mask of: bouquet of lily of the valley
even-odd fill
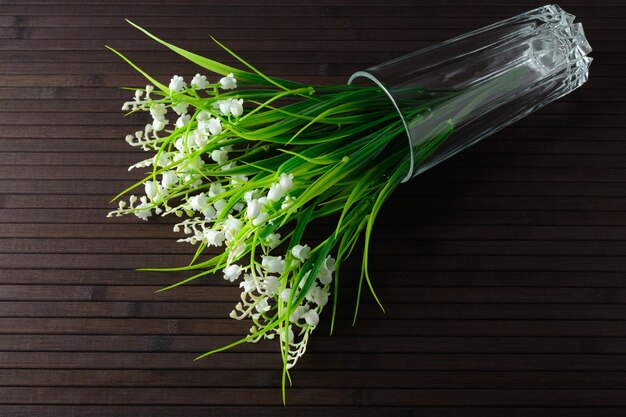
[[[198,246],[190,265],[168,269],[189,271],[189,278],[163,289],[167,290],[205,276],[221,278],[241,287],[241,297],[230,314],[233,319],[250,321],[250,333],[239,341],[201,356],[227,349],[240,343],[275,338],[283,358],[283,388],[290,369],[304,353],[309,337],[318,324],[321,310],[332,303],[332,324],[337,306],[339,270],[358,244],[363,246],[362,266],[358,286],[356,314],[362,289],[366,286],[379,304],[368,271],[369,242],[378,212],[394,190],[401,183],[516,120],[574,90],[586,81],[590,50],[580,24],[573,24],[573,17],[552,4],[352,75],[347,85],[328,86],[308,85],[265,75],[218,41],[214,41],[240,62],[243,71],[178,48],[137,27],[153,39],[207,71],[187,78],[176,75],[163,85],[118,52],[114,51],[148,79],[150,85],[134,89],[134,97],[121,108],[129,112],[149,112],[152,121],[125,141],[148,152],[150,156],[129,168],[145,170],[145,178],[117,195],[129,194],[109,216],[132,214],[146,221],[152,216],[177,216],[180,220],[173,229],[186,235],[179,241]],[[336,223],[323,239],[312,241],[306,231],[312,222],[330,216]]]

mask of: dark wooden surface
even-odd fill
[[[239,290],[218,280],[208,280],[161,295],[153,290],[180,277],[132,271],[136,267],[179,264],[188,261],[192,247],[175,243],[170,221],[106,220],[110,197],[136,179],[125,168],[143,156],[127,147],[122,137],[141,124],[141,118],[123,118],[119,109],[127,94],[117,87],[145,83],[129,67],[103,48],[106,43],[123,51],[150,72],[166,81],[173,73],[190,76],[197,70],[127,26],[127,17],[175,43],[218,59],[227,59],[208,39],[212,34],[270,74],[324,83],[343,83],[351,72],[541,5],[532,1],[449,2],[444,0],[374,2],[345,0],[297,1],[84,1],[2,0],[0,12],[0,416],[180,417],[241,416],[534,416],[626,416],[626,121],[625,80],[626,5],[616,0],[564,1],[560,5],[580,18],[594,49],[590,80],[582,89],[507,129],[402,187],[383,210],[375,232],[372,261],[375,283],[388,312],[384,317],[367,296],[357,325],[351,328],[356,262],[343,274],[342,304],[335,336],[328,337],[328,311],[294,374],[286,409],[281,405],[279,364],[275,344],[250,345],[194,363],[194,356],[244,335],[245,326],[227,318]]]

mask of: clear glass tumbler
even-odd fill
[[[558,5],[546,5],[436,45],[354,73],[348,81],[352,84],[365,84],[373,82],[383,89],[399,113],[407,132],[411,153],[411,166],[404,182],[495,132],[576,89],[586,81],[591,58],[587,56],[591,50],[580,23],[573,23],[574,16],[565,12]],[[424,101],[424,94],[428,94],[428,100]]]

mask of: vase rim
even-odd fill
[[[349,86],[357,79],[361,77],[365,78],[371,81],[381,88],[385,94],[390,100],[397,112],[401,120],[405,130],[409,146],[410,164],[409,169],[406,175],[400,183],[404,183],[411,179],[414,167],[414,158],[413,153],[411,150],[411,137],[408,125],[396,101],[391,93],[383,83],[372,74],[364,70],[360,70],[351,75],[348,81]]]

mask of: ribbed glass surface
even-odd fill
[[[349,83],[374,82],[382,87],[399,111],[406,128],[411,151],[411,168],[404,182],[495,132],[578,88],[587,80],[591,58],[587,56],[591,50],[580,23],[574,23],[574,16],[565,12],[558,5],[547,5],[433,46],[353,74]],[[434,151],[424,152],[433,139],[447,130],[452,132]],[[417,87],[425,88],[431,96],[427,111],[423,111],[423,90],[417,100],[415,94]],[[415,112],[418,101],[421,111]]]

